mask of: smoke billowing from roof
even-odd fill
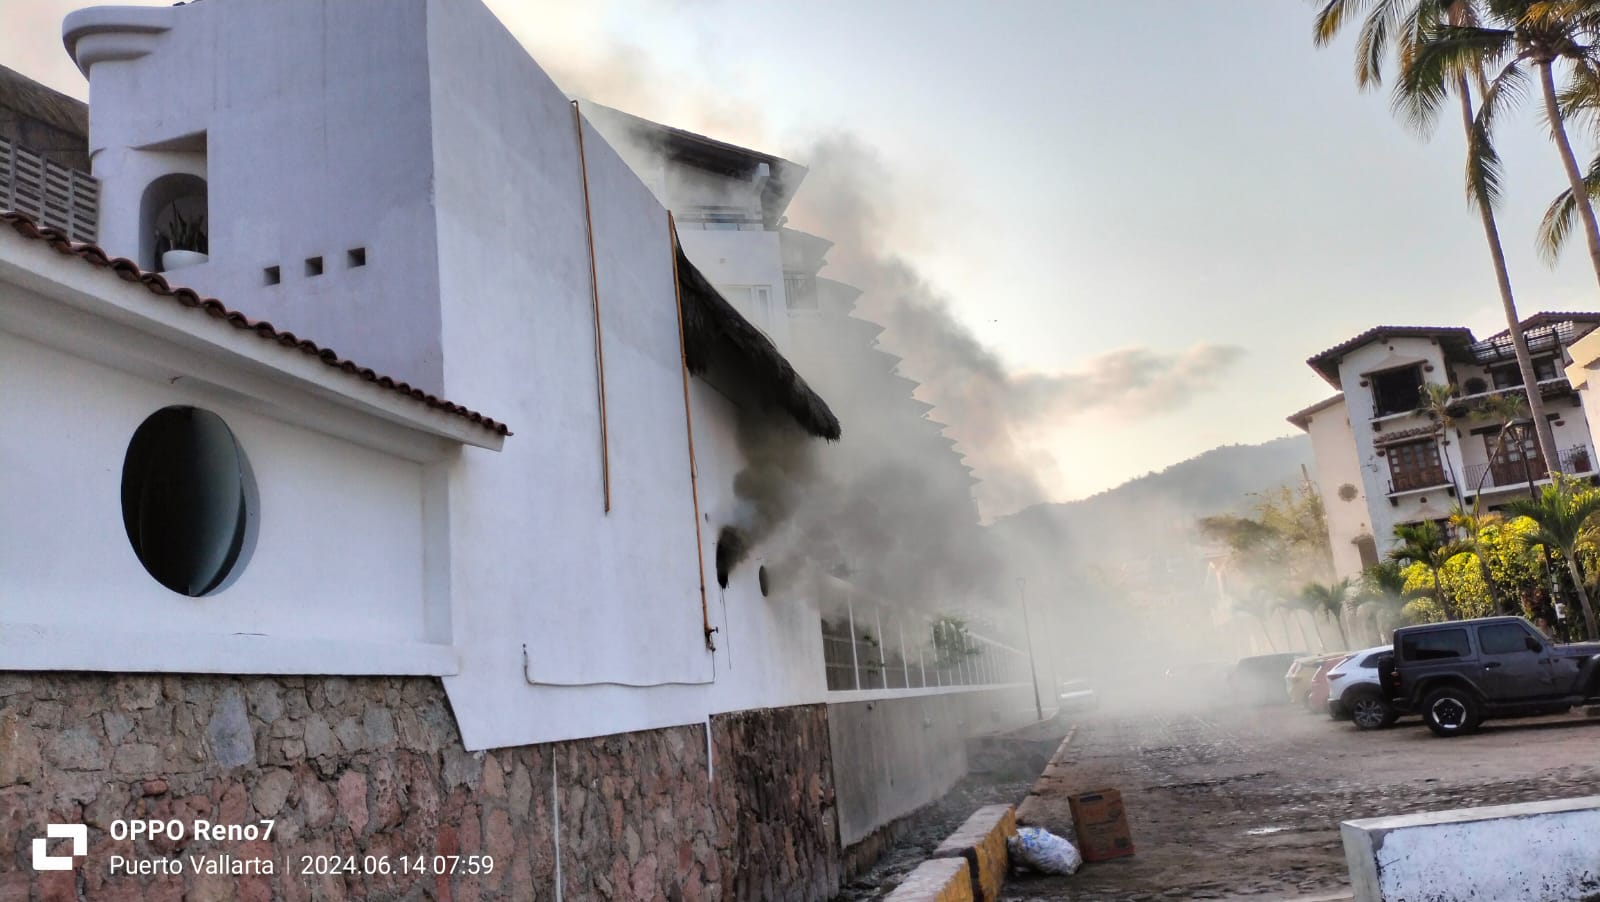
[[[977,490],[981,509],[992,518],[1050,498],[1058,463],[1048,444],[1050,431],[1068,419],[1092,412],[1141,414],[1181,408],[1195,396],[1216,386],[1242,349],[1202,342],[1175,353],[1139,347],[1112,350],[1080,363],[1074,370],[1051,373],[1015,372],[955,317],[947,298],[935,290],[887,239],[888,212],[882,206],[890,176],[878,155],[856,138],[846,135],[822,139],[801,156],[812,170],[795,203],[793,217],[807,228],[836,241],[830,272],[862,289],[861,315],[885,325],[884,346],[905,359],[905,373],[923,384],[917,395],[934,405],[933,415],[943,420],[982,480]]]

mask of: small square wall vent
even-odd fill
[[[281,271],[279,266],[275,265],[263,268],[263,285],[274,285],[281,283]]]
[[[310,277],[319,276],[323,274],[324,270],[323,258],[320,256],[316,256],[305,259],[305,276]]]
[[[347,267],[352,268],[361,267],[366,265],[366,251],[364,247],[347,250]]]

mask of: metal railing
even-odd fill
[[[1548,480],[1548,472],[1543,459],[1530,457],[1526,462],[1520,460],[1487,462],[1468,465],[1464,471],[1465,483],[1469,491],[1475,491],[1481,482],[1484,489],[1523,486]],[[1559,452],[1557,469],[1562,473],[1579,475],[1595,472],[1595,455],[1587,446],[1579,445]]]
[[[51,162],[4,138],[0,138],[0,208],[26,214],[43,225],[62,229],[75,242],[96,243],[97,237],[99,182],[86,173]]]
[[[826,684],[829,691],[908,689],[990,685],[1027,682],[1030,678],[1027,652],[942,621],[921,624],[925,634],[913,634],[896,626],[880,634],[877,616],[859,620],[853,610],[842,618],[821,623]]]
[[[1396,474],[1392,474],[1389,483],[1389,494],[1408,491],[1448,486],[1449,482],[1442,468],[1435,467],[1426,469]]]

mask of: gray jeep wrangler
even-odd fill
[[[1493,617],[1404,627],[1394,632],[1394,665],[1387,674],[1380,668],[1380,679],[1398,709],[1417,713],[1437,736],[1448,737],[1471,732],[1485,719],[1534,716],[1564,712],[1577,705],[1600,701],[1600,643],[1554,644],[1522,617]]]

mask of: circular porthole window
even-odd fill
[[[128,445],[123,467],[121,489],[124,524],[134,552],[149,574],[170,590],[193,598],[213,594],[229,586],[241,571],[253,547],[256,531],[258,498],[246,456],[226,423],[217,415],[194,407],[176,406],[156,411],[139,426]]]

